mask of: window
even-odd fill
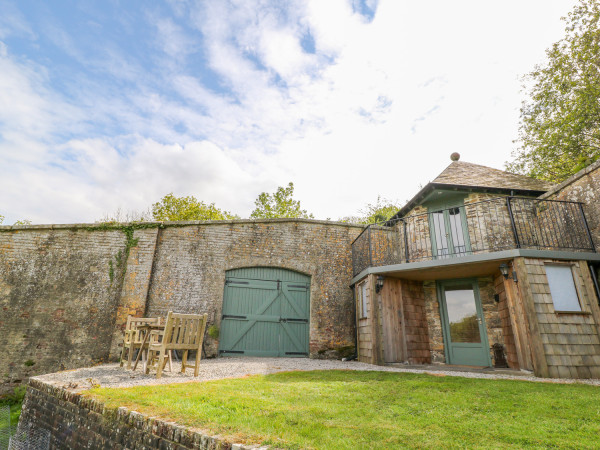
[[[357,306],[359,314],[359,319],[367,318],[367,289],[366,291],[367,284],[365,281],[357,286]]]
[[[551,295],[553,302],[555,311],[564,312],[577,312],[581,311],[581,307],[578,296],[573,276],[571,265],[546,264],[545,268]]]

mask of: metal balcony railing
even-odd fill
[[[595,252],[594,244],[581,203],[552,200],[543,200],[520,197],[497,197],[489,200],[465,204],[457,207],[436,210],[366,227],[352,244],[353,272],[355,276],[368,267],[372,267],[428,260],[442,259],[519,248],[545,250]]]

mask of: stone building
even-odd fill
[[[598,231],[598,163],[556,187],[544,182],[469,163],[455,161],[383,226],[371,226],[364,230],[353,244],[353,261],[359,360],[377,364],[406,362],[416,364],[440,363],[457,365],[509,367],[530,370],[542,377],[600,378],[600,311],[598,303],[597,265],[600,258],[593,243]],[[587,211],[592,218],[588,223],[583,204],[577,200],[588,200]]]
[[[589,269],[600,261],[592,242],[600,242],[600,212],[597,199],[600,173],[597,163],[559,186],[456,160],[385,224],[369,226],[315,220],[291,219],[123,224],[0,226],[0,376],[0,384],[16,383],[32,375],[102,363],[117,357],[127,316],[164,316],[169,311],[209,314],[209,325],[203,352],[207,357],[252,355],[325,358],[356,356],[362,361],[374,363],[453,364],[528,369],[543,377],[600,377],[600,316],[595,271]]]

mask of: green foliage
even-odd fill
[[[25,366],[30,367],[36,364],[35,363],[33,360],[30,359],[24,362],[24,364]]]
[[[547,61],[545,65],[538,66],[524,78],[529,83],[528,98],[522,105],[518,141],[520,148],[512,154],[514,160],[506,164],[507,170],[555,182],[559,182],[600,158],[600,3],[596,0],[582,0],[566,18],[566,36],[546,51]]]
[[[32,221],[27,219],[21,219],[23,220],[18,220],[13,224],[16,225],[31,225],[32,223]]]
[[[163,221],[180,221],[203,220],[229,220],[238,219],[239,217],[227,211],[223,211],[217,208],[214,203],[208,204],[198,200],[194,196],[180,197],[174,196],[172,192],[162,198],[159,202],[153,204],[152,209],[152,215],[154,220]]]
[[[19,385],[13,389],[13,393],[6,394],[0,397],[0,407],[9,406],[10,412],[10,420],[11,428],[13,428],[13,433],[21,413],[22,405],[26,392],[26,385]],[[8,448],[8,442],[2,439],[7,439],[7,434],[3,432],[9,425],[6,423],[0,423],[0,448]]]
[[[0,214],[0,224],[2,224],[5,218],[4,216]]]
[[[218,339],[220,335],[220,331],[218,327],[217,326],[213,324],[208,329],[208,334],[211,338],[216,339]]]
[[[110,409],[123,406],[150,416],[165,417],[184,425],[206,430],[212,435],[218,434],[236,442],[269,445],[278,448],[362,449],[369,448],[597,448],[600,429],[600,391],[597,386],[481,379],[417,374],[361,371],[291,372],[202,382],[92,390],[82,395],[97,397]]]
[[[384,222],[389,219],[401,209],[402,205],[396,201],[392,201],[378,196],[376,202],[367,204],[365,207],[359,210],[359,216],[347,217],[340,219],[340,221],[362,224],[371,224]]]
[[[255,201],[255,208],[249,217],[256,219],[287,218],[307,218],[312,219],[314,216],[301,209],[300,201],[293,199],[294,186],[291,181],[286,188],[280,186],[274,194],[270,194],[265,192],[261,193]]]
[[[21,404],[25,396],[26,392],[26,385],[19,385],[13,389],[13,392],[0,397],[0,405],[7,405],[12,406]]]

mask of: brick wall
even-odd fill
[[[351,244],[363,227],[353,225],[301,219],[278,219],[262,221],[199,222],[162,226],[150,223],[146,229],[137,229],[129,238],[122,228],[108,229],[103,226],[78,225],[50,226],[0,227],[0,349],[0,384],[19,382],[29,376],[53,371],[88,366],[117,356],[123,327],[128,314],[156,316],[165,315],[169,310],[191,313],[209,312],[210,323],[219,326],[226,270],[243,267],[264,266],[291,269],[311,276],[310,351],[312,357],[334,357],[354,346],[354,304],[349,283],[352,277]],[[217,342],[209,338],[205,348],[209,357],[216,354]]]
[[[113,272],[119,272],[114,256],[124,251],[126,239],[123,233],[117,230],[104,230],[88,231],[83,227],[56,226],[52,229],[33,226],[26,229],[0,232],[0,350],[0,384],[18,382],[31,375],[96,364],[107,360],[121,285],[118,276],[110,275],[109,262],[113,262]]]
[[[130,411],[123,407],[116,409],[107,408],[100,401],[31,379],[27,391],[20,420],[20,427],[33,427],[51,431],[50,448],[57,449],[92,448],[97,449],[125,449],[129,448],[158,449],[232,449],[244,450],[257,447],[238,444],[233,444],[217,436],[211,436],[174,423],[147,416],[134,411]]]
[[[160,230],[146,313],[150,316],[161,316],[172,310],[187,313],[208,312],[210,324],[220,325],[225,275],[227,270],[245,267],[264,266],[284,268],[311,275],[310,307],[310,352],[313,357],[325,355],[335,356],[335,350],[354,346],[354,310],[352,292],[348,284],[352,276],[351,243],[363,228],[316,221],[279,221],[214,223],[209,225],[195,225]],[[216,355],[217,343],[209,338],[205,347],[208,355]]]

